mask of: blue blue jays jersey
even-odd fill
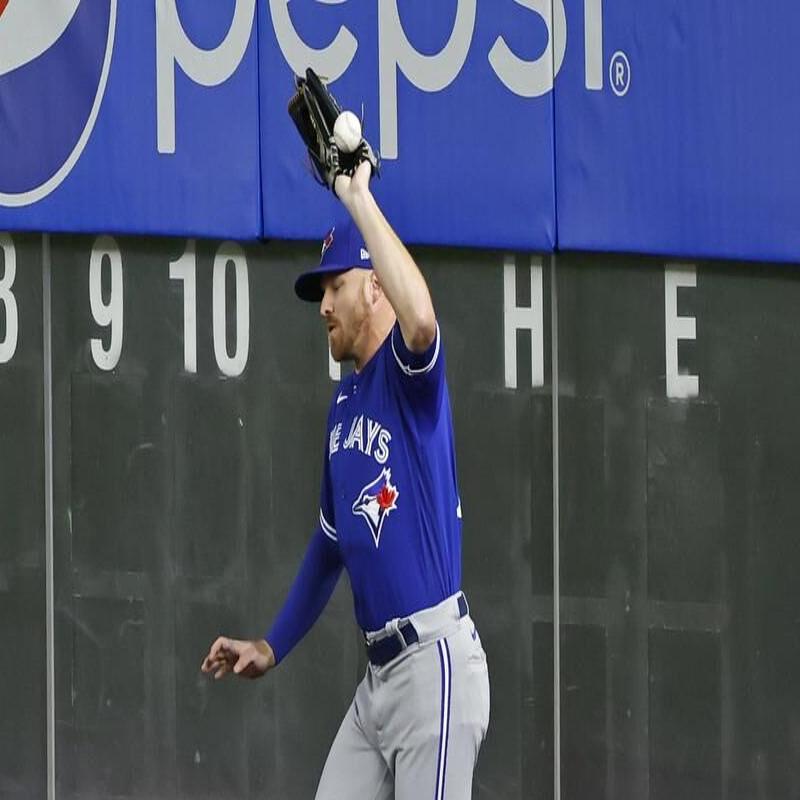
[[[414,354],[406,347],[398,324],[362,370],[343,379],[334,394],[329,411],[320,507],[320,524],[325,535],[336,542],[351,582],[357,621],[363,630],[381,629],[388,620],[437,604],[461,589],[461,511],[457,483],[451,412],[445,374],[444,355],[438,328],[434,342],[424,354]]]

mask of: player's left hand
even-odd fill
[[[367,193],[369,190],[369,184],[372,173],[372,166],[369,161],[363,160],[357,167],[352,177],[343,173],[336,176],[334,189],[335,193],[345,206],[349,209],[352,202],[360,195]]]
[[[244,678],[259,678],[275,665],[275,657],[271,647],[265,640],[252,641],[233,639],[222,636],[215,640],[201,665],[202,673],[213,673],[215,679],[221,678],[230,672]]]

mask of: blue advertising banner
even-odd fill
[[[255,0],[157,0],[149,2],[120,2],[116,0],[0,0],[0,229],[68,231],[110,231],[256,238],[261,232],[259,164],[258,82]]]
[[[636,0],[571,0],[565,7],[570,49],[578,51],[568,55],[555,83],[559,247],[563,249],[613,250],[746,259],[799,260],[800,238],[797,211],[800,201],[800,159],[797,154],[800,98],[798,91],[800,6],[791,2],[732,3],[721,0],[664,0],[655,4]]]
[[[479,3],[475,0],[402,3],[395,0],[367,3],[308,0],[264,0],[260,7],[262,164],[265,236],[312,239],[322,235],[335,211],[335,201],[314,183],[306,167],[304,150],[286,110],[295,74],[303,74],[309,65],[326,78],[342,106],[361,114],[363,104],[365,134],[384,159],[382,176],[374,188],[397,232],[407,241],[550,250],[555,245],[555,217],[550,0]]]
[[[0,0],[0,229],[191,235],[239,239],[320,237],[337,211],[337,200],[313,182],[299,137],[285,109],[297,75],[310,66],[327,79],[342,105],[364,115],[365,133],[383,157],[383,175],[373,186],[391,221],[408,242],[547,251],[581,249],[674,254],[678,256],[797,261],[800,250],[800,229],[794,217],[800,201],[800,160],[796,155],[799,56],[792,35],[800,25],[800,8],[786,0],[756,6],[719,0],[640,2],[633,0],[438,0],[431,2],[328,0]]]

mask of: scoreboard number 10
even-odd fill
[[[227,240],[219,246],[214,259],[212,286],[212,321],[214,354],[219,369],[225,376],[234,377],[241,375],[246,366],[249,352],[249,283],[246,256],[240,245]],[[183,282],[184,352],[184,370],[194,374],[197,370],[196,260],[195,240],[189,240],[184,254],[176,261],[170,263],[170,278]],[[229,264],[234,267],[236,303],[236,342],[233,354],[228,353],[226,340],[227,316],[225,285]]]

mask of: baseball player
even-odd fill
[[[363,161],[353,174],[335,177],[335,191],[349,213],[325,237],[320,266],[298,277],[294,288],[300,299],[319,302],[333,358],[353,361],[355,369],[335,389],[329,409],[318,525],[287,598],[265,639],[254,642],[218,637],[201,667],[218,678],[228,673],[258,678],[283,660],[314,623],[328,601],[343,568],[348,571],[354,597],[355,617],[364,634],[369,665],[331,748],[317,789],[316,800],[371,800],[375,798],[461,800],[471,797],[473,769],[489,723],[489,685],[486,658],[461,588],[461,505],[457,487],[451,413],[445,374],[444,349],[426,282],[414,261],[388,223],[370,191],[370,164]]]

